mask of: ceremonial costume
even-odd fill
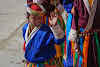
[[[54,43],[61,44],[59,43],[63,42],[64,39],[57,39],[59,40],[55,39],[55,38],[52,32],[48,26],[44,25],[42,25],[41,28],[36,30],[37,31],[33,33],[31,38],[26,45],[27,45],[26,48],[25,53],[25,57],[29,60],[27,61],[34,62],[42,62],[48,59],[49,58],[51,58],[55,56],[56,52],[54,47]],[[26,31],[28,27],[28,24],[24,26],[23,30],[24,34],[23,32],[24,39],[25,37],[25,32],[24,31]],[[31,57],[32,56],[34,57]]]
[[[43,24],[42,23],[42,18],[40,23],[42,24],[40,24],[32,24],[29,22],[28,23],[24,25],[23,30],[23,35],[25,42],[25,47],[26,45],[25,51],[26,67],[30,66],[31,67],[35,66],[40,67],[55,67],[57,64],[54,58],[56,55],[56,50],[54,46],[54,44],[59,44],[63,43],[64,39],[64,33],[63,31],[58,24],[54,25],[54,23],[56,22],[52,21],[53,19],[53,17],[51,21],[50,19],[49,22],[49,27],[47,24]],[[31,15],[35,15],[37,18],[39,13],[40,16],[42,11],[40,8],[37,4],[33,4],[29,6],[28,12],[31,14],[28,19],[29,19],[32,21],[34,21],[29,18],[31,17],[30,16],[33,18],[37,19],[36,21],[38,21],[38,19]],[[55,18],[54,16],[55,20],[57,20],[56,17]],[[31,29],[29,28],[34,27]],[[35,26],[36,25],[38,26]]]
[[[99,54],[100,50],[100,25],[99,21],[100,13],[100,8],[99,3],[100,5],[100,0],[90,0],[89,3],[93,2],[92,3],[92,5],[90,4],[91,8],[89,9],[91,9],[90,12],[94,12],[96,13],[92,16],[94,16],[92,22],[93,22],[91,28],[92,32],[94,32],[93,36],[92,34],[91,37],[90,41],[91,43],[89,48],[88,57],[88,67],[92,66],[99,67],[100,67],[100,52]],[[94,8],[94,9],[93,10],[93,8]]]
[[[99,0],[74,0],[74,12],[73,17],[71,30],[69,39],[73,41],[70,42],[73,44],[70,44],[74,47],[72,47],[73,51],[72,50],[73,55],[72,53],[73,57],[73,66],[76,67],[98,67],[99,61],[98,63],[97,58],[99,55],[97,52],[98,49],[99,51],[99,46],[97,45],[97,46],[93,44],[98,44],[99,43],[99,39],[97,38],[97,34],[98,33],[94,33],[94,31],[96,32],[96,29],[99,29],[99,24],[97,21],[97,20],[100,15],[99,12],[98,14],[99,9],[95,9],[99,7],[97,4],[99,4]],[[96,28],[96,24],[98,24],[97,27]],[[92,30],[92,26],[94,27]]]

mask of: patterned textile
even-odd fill
[[[86,40],[88,39],[87,35],[83,41],[83,39],[84,37],[77,38],[77,42],[73,43],[75,42],[71,42],[71,47],[72,45],[71,50],[72,48],[73,63],[73,67],[82,67],[83,62],[84,63],[83,67],[85,67],[85,63],[87,66],[87,61],[86,63],[87,59],[87,55],[84,59],[83,56],[84,55],[85,55],[88,49],[88,42],[90,40]],[[83,0],[74,0],[74,5],[73,3],[74,9],[74,10],[72,22],[72,27],[70,27],[74,30],[80,31],[81,33],[80,28],[83,28],[83,30],[86,26],[88,21],[88,17],[89,15],[87,10],[83,2]],[[81,55],[78,54],[80,53],[76,51],[75,46],[75,45],[80,46],[77,48],[81,51],[79,52],[83,54]],[[87,46],[85,46],[86,44]]]
[[[78,46],[79,44],[79,48],[81,52],[81,53],[80,55],[77,51],[76,53],[75,44],[77,44],[72,41],[71,43],[72,49],[71,47],[73,59],[73,67],[87,67],[87,62],[88,52],[89,42],[90,36],[85,36],[84,42],[82,37],[81,36]]]
[[[64,13],[65,15],[62,14],[63,16],[64,21],[66,25],[65,36],[66,34],[66,40],[64,50],[64,56],[65,62],[64,67],[72,67],[73,65],[73,58],[71,54],[71,44],[69,38],[69,34],[71,33],[69,33],[71,28],[72,18],[71,10],[72,10],[73,5],[73,1],[71,0],[63,0],[63,6],[65,10]]]
[[[73,61],[73,65],[71,66],[76,67],[100,67],[100,58],[99,60],[100,56],[100,52],[99,54],[100,50],[99,51],[100,47],[100,41],[98,35],[97,37],[97,33],[95,33],[91,36],[90,34],[85,36],[82,36],[76,39],[78,39],[78,42],[76,43],[72,41],[71,42],[71,48],[69,48],[69,50],[71,49],[71,55],[73,58],[72,57]],[[100,3],[100,0],[94,0],[93,2],[92,4],[92,0],[86,0],[82,1],[84,0],[74,0],[74,9],[75,9],[74,11],[72,25],[72,29],[79,31],[80,33],[83,32],[84,32],[84,31],[88,24],[91,26],[90,24],[92,24],[93,17],[92,20],[90,19],[89,18],[90,13],[89,12],[85,4],[84,5],[84,1],[88,1],[89,1],[89,3],[89,4],[86,4],[88,5],[90,4],[91,7],[94,7],[95,7],[91,12],[95,14],[93,28],[98,29],[100,29],[99,16],[100,18],[100,5],[99,7]],[[75,46],[75,44],[79,45],[80,53],[80,54],[76,51]],[[97,7],[96,9],[95,5],[92,6],[93,3],[95,3],[97,2]],[[81,30],[83,31],[78,30],[82,28],[84,30]],[[88,23],[89,21],[87,20],[91,20],[90,23]],[[88,28],[92,28],[88,26],[87,30],[88,29],[89,30]],[[96,10],[96,15],[95,12],[95,8]],[[65,67],[67,67],[66,64]],[[69,60],[68,62],[70,63]],[[68,67],[70,67],[69,65]],[[67,54],[68,56],[68,53]]]
[[[27,62],[24,63],[25,66],[23,67],[56,67],[56,63],[55,59],[51,59],[46,62],[37,64],[33,63]]]
[[[73,66],[73,59],[71,55],[71,44],[69,38],[69,34],[71,33],[69,33],[71,29],[72,18],[72,14],[70,13],[68,13],[68,17],[66,25],[66,41],[67,47],[66,52],[67,52],[66,65],[67,67],[72,66]]]
[[[53,60],[54,62],[51,61],[51,62],[49,61],[46,62],[46,63],[40,63],[40,64],[29,63],[29,62],[25,63],[25,67],[63,67],[62,61],[59,61],[59,59],[56,60],[57,61]],[[37,3],[38,2],[39,5],[41,3],[43,5],[44,8],[44,4],[46,7],[45,7],[45,10],[47,8],[48,9],[48,6],[50,6],[50,5],[48,5],[47,1],[49,1],[49,0],[27,0],[27,5],[28,5],[28,7],[32,8],[32,9],[35,9],[33,5],[33,8],[32,7],[31,5],[32,5],[32,3]],[[55,44],[55,48],[58,48],[56,49],[56,57],[61,57],[62,56],[62,53],[64,54],[64,43],[60,45],[59,45],[60,43]],[[65,31],[65,25],[63,19],[61,18],[61,16],[59,16],[59,19],[57,21],[60,27],[61,26],[62,28]],[[43,16],[42,20],[43,21],[42,24],[45,24],[48,25],[49,23],[48,23],[48,16]],[[27,42],[24,42],[24,51],[26,51],[27,50],[27,45],[28,45]],[[26,32],[26,30],[23,30],[24,33],[23,33],[23,36],[25,41],[25,32]],[[62,40],[59,40],[59,42]],[[45,1],[44,3],[43,1]],[[50,9],[52,8],[50,7]],[[29,39],[30,41],[31,39]],[[27,26],[27,23],[26,26]],[[42,1],[40,2],[40,1]],[[49,41],[49,39],[48,40]],[[41,8],[41,7],[40,7]],[[34,12],[33,13],[34,13]],[[25,28],[25,27],[24,28]],[[30,34],[30,33],[29,33]],[[33,47],[33,46],[32,46]],[[52,50],[53,51],[53,50]],[[55,52],[55,51],[54,51]],[[48,52],[49,53],[49,52]],[[41,53],[42,54],[42,53]],[[48,54],[47,54],[48,55]],[[49,63],[50,62],[50,63]],[[51,62],[52,62],[52,63]],[[54,63],[55,62],[55,63]],[[55,65],[56,64],[56,65]]]
[[[53,58],[41,63],[31,63],[27,61],[24,62],[24,67],[64,67],[62,63],[62,57],[58,58]]]

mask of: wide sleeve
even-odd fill
[[[57,25],[56,25],[52,27],[50,27],[52,32],[53,32],[54,40],[54,41],[56,44],[60,44],[64,42],[65,39],[64,32],[58,23]]]
[[[25,41],[25,36],[26,30],[28,26],[28,24],[25,24],[22,29],[22,34]]]

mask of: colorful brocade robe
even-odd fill
[[[57,44],[61,44],[64,40],[64,38],[60,39],[55,39],[55,38],[52,32],[48,26],[44,24],[40,27],[41,28],[34,31],[32,31],[32,33],[30,34],[32,34],[30,38],[26,43],[25,58],[30,62],[35,63],[42,62],[46,60],[55,56],[56,55],[56,51],[54,47],[55,42]],[[24,40],[26,36],[25,35],[27,32],[28,24],[26,24],[23,28],[23,34]],[[33,58],[35,59],[32,59]]]

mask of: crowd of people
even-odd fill
[[[24,47],[23,46],[25,54],[24,56],[26,61],[25,62],[25,67],[100,67],[100,53],[99,55],[100,49],[100,25],[99,21],[100,13],[100,8],[99,3],[100,5],[100,0],[27,0],[25,5],[26,9],[26,16],[25,16],[27,21],[22,30],[23,31]]]

